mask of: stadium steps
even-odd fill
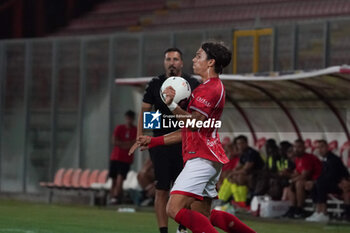
[[[257,19],[274,23],[279,23],[280,20],[287,20],[287,22],[306,19],[315,19],[338,16],[348,15],[350,12],[350,2],[343,0],[325,1],[327,0],[306,1],[274,0],[259,1],[255,0],[239,1],[232,2],[227,0],[209,1],[179,1],[179,7],[171,11],[165,16],[155,16],[150,29],[173,29],[189,24],[193,27],[211,27],[223,24],[234,26],[239,26],[248,22],[254,23]]]
[[[151,0],[147,1],[139,0],[130,1],[126,0],[110,0],[97,5],[91,12],[80,18],[72,20],[68,26],[52,35],[53,36],[76,35],[97,34],[110,33],[118,31],[126,31],[128,28],[142,30],[140,25],[144,24],[147,25],[147,22],[150,22],[147,15],[151,15],[154,11],[156,15],[166,7],[166,0]]]

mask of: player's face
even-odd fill
[[[205,52],[201,47],[196,53],[196,55],[193,59],[193,70],[194,74],[197,74],[203,77],[203,75],[207,73],[209,65],[209,60],[207,60],[207,55]]]
[[[238,139],[236,145],[237,143],[237,148],[240,154],[241,153],[248,147],[248,146],[247,142],[245,140],[241,139]]]
[[[305,148],[304,144],[300,142],[296,142],[295,144],[294,142],[294,152],[297,157],[299,157],[303,156],[305,152]]]
[[[134,120],[135,119],[129,116],[125,116],[125,120],[127,125],[132,125]]]
[[[323,142],[319,142],[318,144],[317,142],[317,148],[319,152],[319,154],[323,157],[327,154],[328,150],[328,146],[324,143]]]
[[[291,146],[292,147],[288,148],[287,153],[286,151],[287,156],[289,159],[293,159],[294,155],[293,147]]]
[[[181,76],[182,72],[183,64],[183,62],[179,53],[175,51],[170,51],[172,52],[167,52],[165,55],[164,62],[164,66],[166,73],[167,77],[176,76]]]

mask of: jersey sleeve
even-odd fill
[[[152,80],[151,80],[146,87],[143,98],[143,102],[148,103],[152,105],[155,103],[155,98],[153,94],[154,84],[155,84],[154,82],[156,81]]]
[[[213,110],[215,107],[217,101],[217,97],[215,94],[215,90],[212,91],[208,90],[205,92],[198,92],[193,96],[193,100],[190,106],[189,107],[192,111],[196,111],[200,113],[208,118],[211,114]]]

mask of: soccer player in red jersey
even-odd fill
[[[225,100],[225,90],[219,76],[222,71],[231,61],[231,52],[224,46],[221,43],[209,42],[202,44],[193,60],[193,67],[194,73],[200,75],[202,79],[202,83],[192,92],[187,111],[183,110],[174,103],[175,90],[171,87],[167,87],[163,93],[167,96],[165,102],[174,115],[185,122],[194,120],[196,124],[178,131],[159,137],[139,136],[135,145],[130,149],[130,153],[138,147],[145,149],[161,145],[167,145],[176,143],[182,140],[183,150],[184,168],[176,180],[171,192],[167,207],[167,214],[177,222],[185,226],[195,233],[216,233],[214,226],[216,226],[227,232],[233,232],[248,233],[255,232],[234,216],[226,212],[214,210],[210,211],[212,199],[217,197],[217,192],[215,188],[220,176],[223,165],[229,162],[222,147],[216,127],[211,127],[205,128],[196,123],[208,120],[219,121],[224,108]]]
[[[110,204],[121,204],[123,195],[123,191],[122,187],[134,158],[133,155],[127,155],[130,148],[135,142],[137,135],[137,129],[134,125],[135,113],[130,110],[125,113],[125,124],[118,125],[115,129],[113,133],[112,142],[114,147],[110,157],[109,177],[112,178],[112,186],[110,192]]]

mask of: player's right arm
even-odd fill
[[[142,135],[143,135],[143,116],[144,112],[151,111],[152,109],[152,105],[148,103],[144,102],[142,102],[141,109],[138,120],[137,134],[137,138]]]

